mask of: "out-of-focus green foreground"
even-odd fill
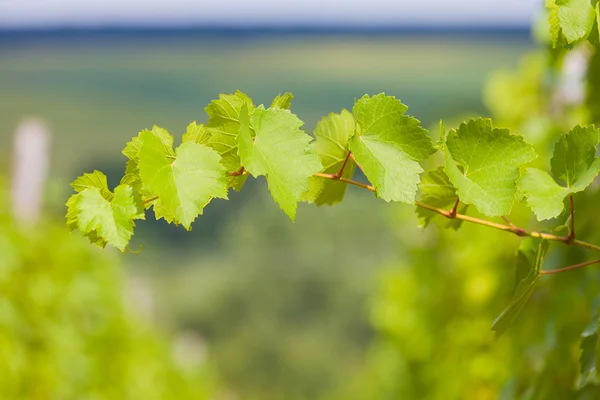
[[[0,397],[1,399],[206,399],[213,385],[213,375],[205,365],[175,358],[175,349],[126,306],[121,267],[114,255],[102,254],[82,240],[66,233],[60,222],[42,221],[35,226],[23,227],[16,224],[11,215],[4,183],[0,182]]]

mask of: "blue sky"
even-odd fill
[[[424,24],[469,26],[467,25],[528,25],[543,6],[543,0],[336,0],[169,0],[0,0],[0,28],[101,26],[111,25],[158,26],[179,26],[186,25],[205,26],[210,24],[241,26],[264,25],[278,26],[291,24],[300,25],[413,25]]]

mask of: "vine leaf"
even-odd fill
[[[172,148],[173,144],[173,138],[168,131],[155,125],[151,130],[143,130],[127,144],[122,153],[124,155],[129,159],[126,164],[125,174],[121,180],[120,184],[133,186],[135,192],[140,193],[143,201],[151,197],[147,193],[143,193],[139,172],[139,154],[142,144],[140,137],[142,133],[147,132],[156,136],[167,150]],[[152,205],[148,204],[145,208],[148,208]]]
[[[186,131],[182,137],[182,142],[193,142],[204,145],[208,145],[211,137],[211,133],[210,129],[206,127],[202,124],[198,124],[194,121],[188,125]]]
[[[244,104],[251,115],[255,108],[252,101],[249,96],[239,90],[232,94],[220,94],[218,99],[211,102],[205,109],[209,117],[207,127],[210,131],[211,137],[209,141],[211,147],[215,149],[221,156],[223,166],[230,172],[238,171],[241,166],[240,159],[238,155],[238,136],[240,132],[240,112]]]
[[[492,120],[479,118],[461,124],[458,129],[449,131],[446,140],[446,150],[445,171],[453,185],[457,188],[457,192],[462,202],[474,205],[482,213],[488,216],[498,216],[510,214],[517,192],[516,182],[520,176],[520,167],[536,158],[536,154],[531,145],[525,142],[522,137],[510,134],[507,129],[492,128]]]
[[[108,243],[122,251],[125,250],[133,234],[134,224],[134,219],[144,219],[144,215],[136,205],[132,187],[125,185],[120,185],[115,188],[114,193],[108,190],[106,176],[97,170],[90,174],[85,174],[74,181],[71,185],[78,193],[71,196],[66,204],[68,208],[66,218],[70,230],[79,229],[91,242],[103,247]]]
[[[157,219],[162,218],[169,222],[183,225],[187,230],[191,230],[191,225],[197,216],[202,214],[204,206],[213,198],[220,198],[227,199],[227,181],[224,168],[220,163],[220,158],[218,153],[209,147],[190,141],[183,143],[173,152],[172,148],[166,148],[158,136],[148,131],[140,133],[139,139],[142,145],[139,151],[139,170],[143,191],[152,197],[158,197],[153,203],[154,208]]]
[[[413,204],[421,174],[423,170],[419,163],[427,158],[436,151],[426,130],[420,126],[420,122],[416,119],[404,114],[408,108],[393,96],[387,96],[383,93],[372,97],[366,95],[357,101],[353,109],[353,113],[356,124],[355,134],[350,141],[349,146],[357,161],[362,167],[367,177],[376,189],[377,196],[386,201],[400,201]]]
[[[441,166],[436,169],[427,172],[423,177],[419,187],[421,194],[421,201],[427,204],[438,208],[447,209],[451,209],[454,205],[457,199],[456,190],[448,178]],[[455,229],[459,229],[463,221],[458,219],[435,218],[438,214],[426,209],[417,206],[415,210],[417,215],[420,227],[425,228],[433,221],[441,221],[437,224],[445,227]],[[466,211],[467,205],[459,212],[463,214]]]
[[[497,317],[492,326],[492,330],[496,332],[497,337],[501,336],[510,326],[522,310],[532,294],[540,276],[541,266],[548,249],[549,245],[547,241],[533,238],[527,238],[521,244],[517,253],[516,274],[516,287],[514,295],[508,307]]]
[[[527,203],[534,213],[539,221],[554,218],[560,215],[564,208],[564,199],[570,193],[569,189],[558,185],[550,175],[545,171],[535,168],[528,168],[519,181],[519,189],[525,196]]]
[[[103,197],[105,197],[108,201],[112,201],[114,194],[108,189],[107,178],[105,174],[97,170],[92,173],[85,173],[81,176],[77,178],[70,184],[77,193],[81,192],[86,189],[91,188],[95,188],[100,190]]]
[[[274,100],[273,100],[271,105],[270,108],[275,108],[288,109],[288,111],[291,107],[291,103],[293,99],[293,94],[289,92],[285,92],[287,93],[277,95]]]
[[[330,113],[328,117],[323,117],[316,126],[314,133],[316,140],[315,145],[315,149],[324,167],[324,173],[333,174],[338,173],[345,161],[349,151],[348,146],[349,141],[354,133],[355,127],[354,119],[352,113],[344,109],[340,114]],[[315,177],[309,178],[309,190],[304,196],[306,200],[319,206],[326,204],[331,205],[338,203],[342,201],[348,185],[343,182]],[[357,164],[349,158],[342,174],[344,178],[351,179],[354,173]]]
[[[594,25],[596,14],[590,0],[546,0],[546,7],[550,9],[550,15],[549,19],[550,25],[550,31],[554,45],[560,40],[561,33],[569,44],[588,37]]]
[[[248,107],[243,106],[240,119],[241,127],[239,138],[239,155],[246,170],[255,177],[262,176],[266,177],[269,189],[273,198],[292,221],[295,219],[297,204],[308,189],[308,180],[313,174],[322,170],[322,166],[316,153],[311,143],[312,138],[299,129],[304,124],[299,118],[288,110],[277,108],[265,109],[263,105],[255,109],[250,117]]]
[[[596,157],[597,146],[600,141],[600,129],[596,129],[593,125],[583,127],[578,125],[567,134],[563,134],[556,144],[551,162],[553,176],[542,170],[531,168],[524,173],[519,182],[519,189],[525,195],[527,203],[539,220],[555,218],[564,210],[564,200],[566,196],[585,190],[593,181],[600,170],[600,158]],[[566,186],[559,185],[554,178],[561,180]]]

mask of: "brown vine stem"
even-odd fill
[[[342,177],[336,177],[336,174],[316,173],[314,176],[332,180],[337,180],[341,182],[343,182],[366,189],[372,192],[376,192],[375,188],[373,186],[356,181]]]
[[[456,217],[457,213],[457,210],[460,203],[460,198],[457,197],[457,199],[453,207],[448,213],[447,217],[452,219]]]
[[[344,170],[348,162],[348,161],[352,155],[352,153],[350,152],[348,152],[339,171],[338,172],[334,174],[334,179],[339,180],[342,176]]]
[[[357,161],[354,155],[355,154],[350,153],[350,155],[352,159],[355,163],[357,166],[363,173],[364,175],[364,169],[362,167]]]
[[[142,202],[143,205],[147,204],[158,199],[158,196],[154,196],[156,197],[153,197]]]
[[[546,275],[555,274],[559,273],[576,269],[587,266],[600,263],[600,259],[596,259],[598,260],[594,260],[562,268],[558,269],[550,270],[542,270],[540,271],[540,275]]]
[[[544,239],[563,243],[569,245],[581,247],[590,250],[600,252],[600,246],[576,239],[571,239],[567,236],[560,236],[542,232],[528,231],[514,226],[505,225],[482,219],[458,213],[452,215],[450,211],[435,207],[419,201],[413,203],[418,207],[426,209],[439,214],[447,218],[453,218],[480,225],[512,233],[521,237],[531,237]],[[316,176],[328,179],[337,180],[360,187],[364,188],[373,192],[377,192],[374,187],[363,183],[343,178],[335,179],[335,174],[331,174],[317,173]]]
[[[242,165],[237,171],[232,172],[228,172],[227,175],[228,176],[232,177],[239,176],[243,175],[245,173],[245,169]]]

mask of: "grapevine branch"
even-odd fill
[[[515,226],[509,222],[509,226],[482,219],[435,207],[419,201],[413,203],[418,207],[423,208],[441,215],[450,219],[457,219],[476,224],[512,233],[521,237],[530,237],[539,238],[585,248],[589,250],[600,252],[600,246],[576,239],[574,235],[564,236],[560,236],[543,232],[529,231]],[[349,179],[343,178],[336,179],[334,174],[318,173],[314,175],[327,179],[337,180],[363,188],[376,193],[376,189],[373,186]],[[571,232],[574,232],[574,228],[573,219],[571,219]],[[576,266],[570,266],[563,270],[568,270]]]
[[[544,275],[555,274],[562,272],[568,271],[587,266],[600,263],[600,259],[596,259],[598,260],[594,260],[562,268],[553,270],[544,270],[540,271],[540,275]]]

